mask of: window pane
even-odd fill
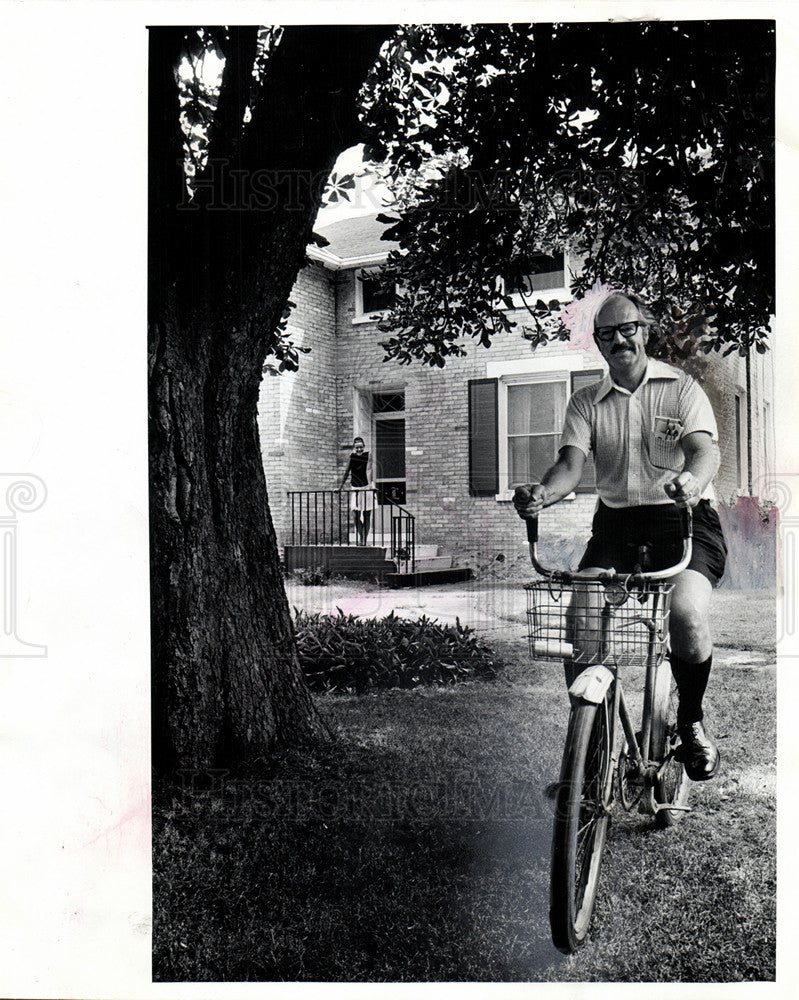
[[[395,296],[392,288],[384,289],[376,278],[361,274],[359,279],[361,283],[362,293],[362,308],[364,314],[390,309],[393,305]]]
[[[389,478],[405,478],[405,419],[381,420],[377,419],[375,423],[376,447],[376,478],[380,479]]]
[[[537,254],[531,256],[528,262],[529,272],[524,275],[509,276],[507,283],[507,290],[509,294],[520,292],[526,295],[545,289],[565,287],[565,274],[563,257],[560,253],[555,255]]]
[[[554,461],[559,435],[552,434],[532,437],[522,437],[509,439],[508,455],[509,459],[509,485],[511,489],[522,483],[536,482],[540,480],[544,473]]]
[[[560,432],[565,414],[566,382],[540,382],[536,383],[508,386],[508,435]]]
[[[399,412],[404,410],[404,392],[398,392],[394,393],[373,393],[373,413]]]

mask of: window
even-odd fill
[[[374,476],[378,494],[378,502],[382,504],[389,500],[401,504],[405,504],[406,482],[405,449],[405,391],[387,391],[373,394],[372,403],[375,450],[374,459]]]
[[[395,291],[391,289],[384,289],[374,273],[365,271],[357,271],[355,282],[355,319],[366,319],[391,309],[395,300]]]
[[[581,368],[582,360],[575,351],[574,356],[523,362],[527,370],[521,367],[522,362],[489,363],[487,369],[499,377],[473,380],[469,385],[469,427],[470,493],[474,496],[496,496],[505,499],[518,483],[538,481],[557,456],[568,399],[573,392],[602,378],[603,370]],[[594,462],[589,454],[577,492],[593,492],[595,487]],[[561,364],[565,370],[551,371],[553,364]]]
[[[561,375],[556,378],[508,385],[506,398],[508,435],[507,456],[508,489],[514,489],[517,484],[538,481],[557,457],[568,397],[579,388],[593,384],[604,376],[601,370],[574,371],[569,376]],[[593,456],[589,454],[577,492],[592,492],[595,488],[595,473]]]
[[[524,301],[536,298],[542,294],[566,291],[566,263],[565,252],[552,255],[544,254],[534,254],[528,258],[526,273],[508,274],[503,281],[504,293],[513,298],[514,306],[519,307],[524,306]]]
[[[512,489],[519,484],[538,481],[556,458],[559,438],[562,429],[567,399],[567,383],[563,380],[553,381],[540,381],[508,385],[506,398],[507,412],[507,441],[508,487]]]
[[[373,393],[373,413],[378,414],[392,413],[403,411],[405,407],[405,397],[404,392],[399,391],[395,392]]]

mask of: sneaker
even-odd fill
[[[710,779],[715,775],[720,759],[720,754],[714,741],[707,733],[701,721],[696,721],[679,727],[679,733],[682,743],[678,751],[678,757],[683,763],[688,777],[694,781],[701,781]]]

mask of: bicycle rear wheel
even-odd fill
[[[649,753],[650,760],[658,763],[668,760],[655,782],[653,791],[656,803],[678,806],[685,806],[689,793],[690,781],[681,762],[675,759],[674,750],[678,740],[676,723],[677,695],[669,661],[665,658],[656,669],[653,703],[651,737]],[[682,809],[659,809],[655,816],[655,824],[660,827],[669,827],[677,824],[685,813]]]
[[[612,766],[607,699],[601,705],[579,702],[571,711],[557,798],[553,834],[550,894],[550,920],[553,942],[558,949],[566,953],[574,952],[585,941],[594,908],[609,820],[609,799],[612,782]]]

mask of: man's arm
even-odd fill
[[[579,483],[582,476],[586,455],[576,446],[565,446],[560,450],[557,461],[545,473],[540,484],[530,484],[526,486],[517,487],[514,497],[514,503],[520,517],[527,518],[537,515],[542,508],[554,504],[573,491]]]
[[[694,506],[698,503],[705,489],[717,472],[720,464],[720,454],[718,446],[709,433],[705,431],[696,431],[686,435],[680,440],[685,457],[684,468],[673,480],[664,487],[666,493],[678,504]]]

